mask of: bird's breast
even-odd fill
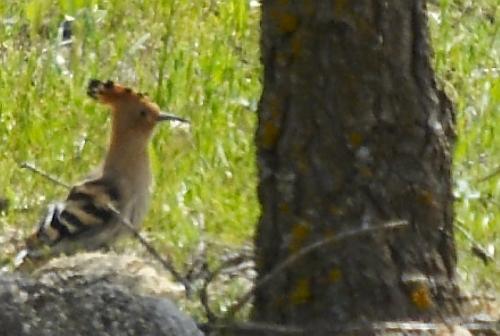
[[[120,213],[132,223],[134,227],[138,228],[141,224],[145,216],[149,206],[151,182],[151,175],[148,170],[139,176],[134,176],[132,180],[130,179],[123,181],[124,198],[120,203]]]

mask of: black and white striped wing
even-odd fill
[[[54,203],[49,206],[45,215],[41,220],[35,234],[27,240],[28,249],[31,253],[43,246],[50,247],[66,240],[72,240],[76,241],[84,234],[90,231],[98,231],[109,225],[114,219],[114,214],[109,205],[116,207],[119,201],[119,194],[117,189],[111,182],[101,179],[87,181],[72,188],[65,202]]]

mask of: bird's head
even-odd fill
[[[111,107],[114,125],[119,130],[129,133],[130,131],[149,135],[157,124],[163,121],[174,121],[188,123],[185,119],[170,115],[162,112],[156,104],[151,101],[143,94],[136,92],[129,88],[115,83],[109,80],[105,82],[93,79],[88,82],[87,94],[91,97]]]

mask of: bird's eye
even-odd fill
[[[141,110],[140,112],[140,116],[143,117],[144,117],[148,114],[147,113],[145,110]]]

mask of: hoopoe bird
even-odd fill
[[[128,230],[121,222],[125,219],[136,228],[139,227],[147,209],[152,179],[148,151],[148,145],[156,125],[164,121],[188,122],[187,120],[161,112],[159,107],[142,94],[110,81],[104,82],[93,79],[88,84],[87,94],[91,97],[111,108],[112,126],[109,146],[102,166],[87,179],[72,187],[65,201],[50,204],[45,214],[41,219],[35,232],[26,239],[26,248],[17,255],[16,264],[21,265],[26,262],[37,263],[37,259],[41,259],[62,254],[72,254],[80,250],[90,251],[106,247]]]

